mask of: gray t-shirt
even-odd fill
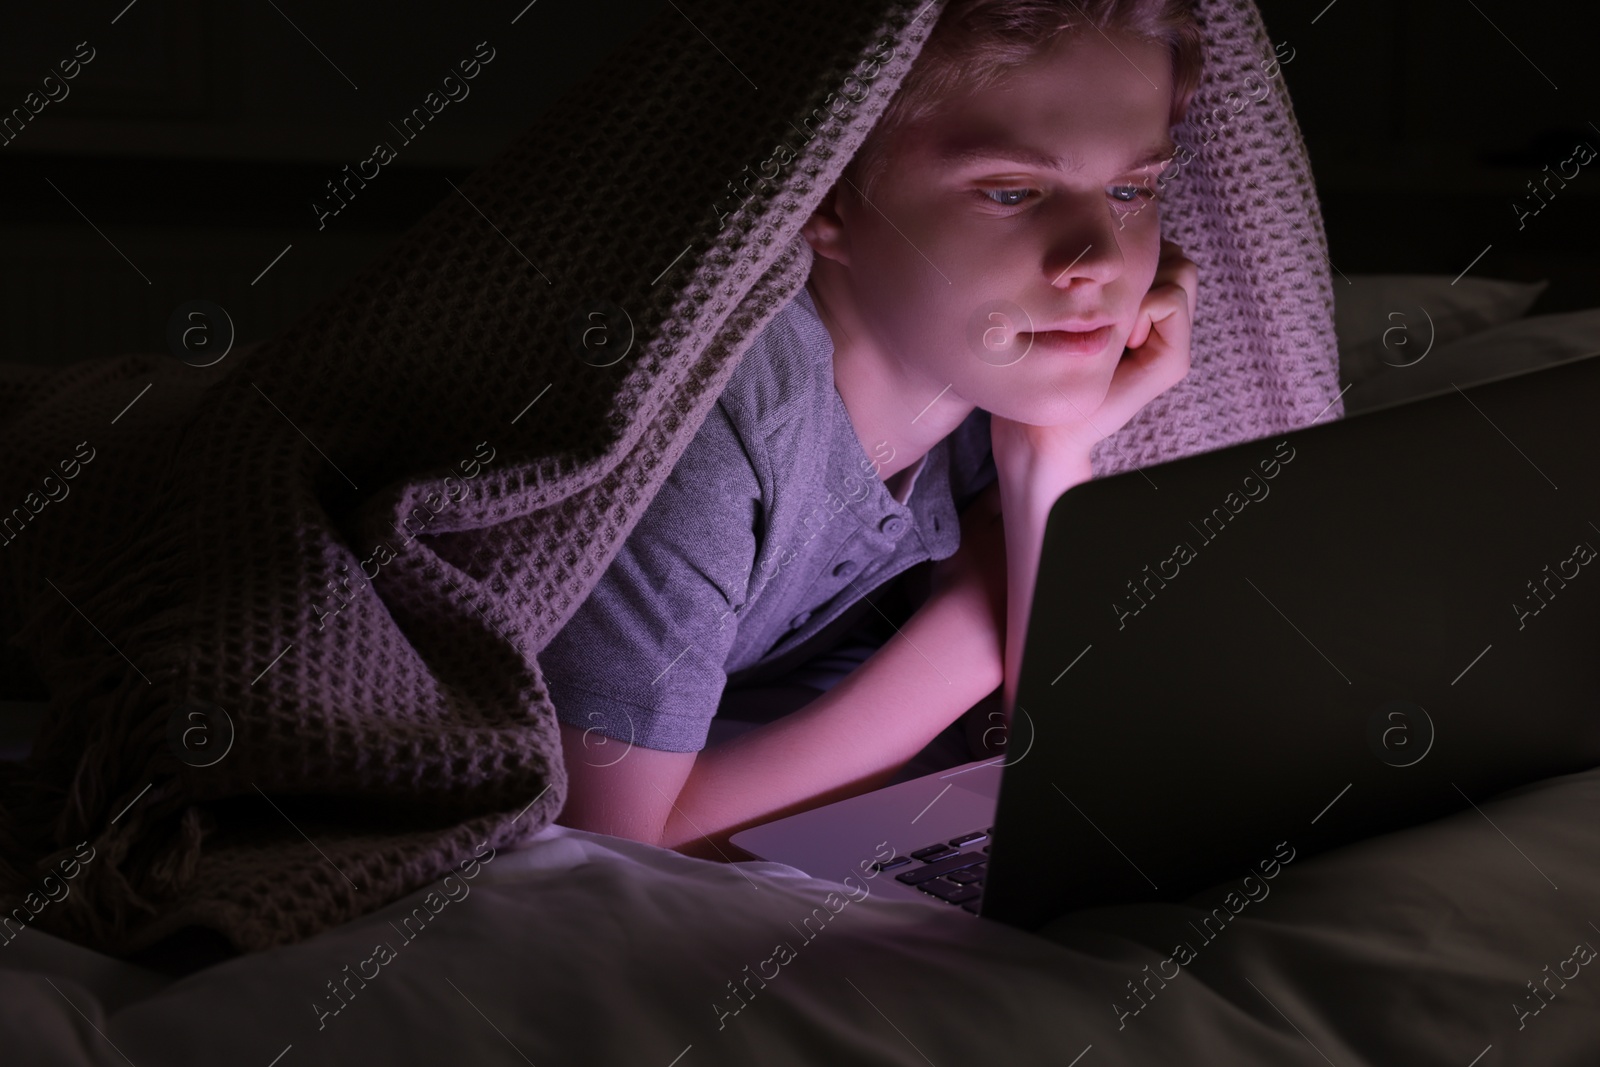
[[[834,384],[831,338],[804,286],[755,339],[696,435],[594,589],[538,657],[559,721],[652,749],[683,752],[702,750],[725,688],[804,662],[871,606],[861,599],[915,564],[950,557],[960,543],[959,511],[995,479],[987,413],[978,409],[894,482],[901,500],[881,479]]]

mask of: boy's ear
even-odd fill
[[[843,223],[837,209],[840,184],[836,183],[827,193],[802,228],[803,235],[816,254],[844,265],[848,265],[848,256]]]

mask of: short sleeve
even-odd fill
[[[756,556],[761,494],[752,458],[721,403],[717,403],[593,590],[537,658],[560,722],[652,749],[689,753],[703,749],[727,680],[725,668]]]

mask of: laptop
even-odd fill
[[[744,830],[730,838],[744,852],[828,879],[1032,930],[1077,909],[1241,891],[1322,850],[1451,814],[1519,784],[1600,765],[1600,572],[1599,357],[1592,355],[1082,484],[1060,496],[1048,517],[1013,718],[1003,753]]]

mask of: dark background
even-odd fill
[[[62,102],[50,104],[0,151],[0,359],[51,364],[126,351],[166,351],[166,322],[179,305],[200,297],[227,308],[242,343],[272,335],[326,294],[528,126],[565,89],[665,6],[657,0],[499,0],[459,5],[420,2],[322,5],[300,0],[99,0],[9,14],[0,41],[0,111],[8,112],[85,39],[96,51]],[[1282,72],[1306,139],[1329,234],[1331,262],[1342,273],[1420,273],[1551,281],[1532,314],[1600,305],[1600,263],[1591,248],[1600,229],[1600,160],[1582,169],[1519,233],[1514,203],[1535,207],[1525,184],[1568,158],[1580,140],[1600,150],[1600,104],[1593,75],[1600,9],[1584,4],[1532,7],[1507,0],[1260,0],[1269,35],[1290,60]],[[389,130],[481,41],[497,51],[461,101],[451,103],[408,145]],[[382,138],[400,154],[319,232],[311,204],[347,163],[354,167]],[[677,0],[680,11],[694,19],[695,0]],[[714,42],[714,21],[695,20]]]

